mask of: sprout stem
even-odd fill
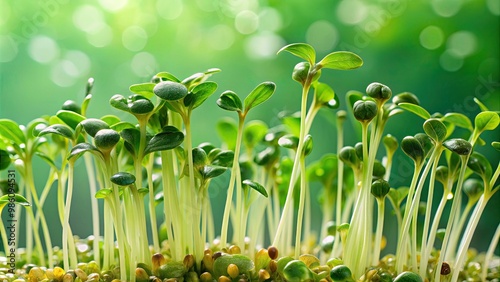
[[[152,233],[153,241],[153,248],[155,253],[160,252],[160,248],[158,232],[157,221],[155,207],[155,203],[154,186],[152,177],[154,162],[154,153],[150,153],[149,160],[147,168],[148,183],[149,191],[149,207],[150,221]]]
[[[304,213],[304,209],[306,194],[306,187],[307,185],[305,161],[305,156],[301,155],[299,160],[300,164],[300,172],[301,176],[300,189],[299,203],[297,219],[296,228],[295,254],[295,258],[299,257],[301,253],[301,245],[302,225]]]
[[[382,234],[384,222],[385,200],[385,196],[382,200],[377,198],[378,209],[377,214],[377,225],[374,248],[375,246],[375,249],[373,255],[372,262],[372,266],[374,266],[378,265],[380,257],[381,244],[382,238]]]
[[[459,211],[461,199],[462,189],[463,183],[465,179],[465,173],[467,168],[467,164],[470,154],[465,156],[460,156],[461,162],[461,168],[457,185],[453,200],[451,209],[443,241],[441,250],[436,268],[437,270],[441,269],[444,259],[444,257],[447,251],[453,223]],[[435,281],[438,282],[440,281],[440,271],[436,271],[435,277]]]
[[[293,217],[293,209],[291,209],[291,205],[293,205],[293,193],[295,182],[298,177],[299,166],[300,160],[304,144],[305,138],[307,134],[306,121],[306,116],[307,100],[311,82],[312,76],[313,75],[309,74],[307,79],[303,86],[301,104],[300,130],[300,134],[297,149],[295,154],[294,161],[286,198],[282,213],[276,232],[272,245],[276,247],[281,250],[286,251],[286,247],[282,244],[281,238],[286,224],[291,221],[290,217]]]
[[[95,173],[93,163],[90,155],[86,154],[83,156],[87,173],[90,191],[90,197],[92,213],[92,225],[94,237],[93,244],[94,260],[100,264],[101,260],[99,243],[100,239],[100,224],[98,204],[97,200],[94,196],[97,190],[96,187]]]
[[[239,156],[241,147],[241,143],[243,130],[244,120],[244,116],[240,116],[239,121],[238,130],[235,149],[232,168],[231,173],[224,211],[222,224],[221,231],[221,241],[220,239],[221,248],[225,248],[227,243],[227,237],[229,221],[230,212],[236,177],[236,174],[239,173]]]
[[[494,234],[489,246],[487,253],[486,253],[482,269],[481,280],[482,281],[486,281],[487,273],[489,265],[494,254],[495,249],[499,241],[500,237],[500,223],[497,227],[495,234]]]
[[[335,214],[336,216],[335,223],[338,227],[341,223],[342,213],[342,205],[343,183],[343,179],[344,163],[338,159],[337,164],[337,185],[336,206],[336,210]],[[345,119],[337,117],[337,154],[343,148],[344,140],[344,133],[343,126]],[[335,232],[335,238],[332,250],[332,256],[337,256],[340,245],[340,236],[339,232]],[[345,213],[350,213],[347,209]]]

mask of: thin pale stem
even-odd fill
[[[381,199],[377,199],[378,208],[377,215],[377,225],[374,248],[375,246],[375,249],[373,255],[372,262],[372,266],[374,266],[378,265],[380,256],[381,247],[382,235],[384,223],[385,200],[385,198]]]
[[[301,253],[301,244],[302,228],[302,224],[304,215],[304,211],[305,201],[307,189],[306,188],[307,182],[306,175],[305,160],[305,156],[302,155],[299,160],[300,164],[300,170],[301,174],[299,203],[297,219],[296,227],[296,231],[295,254],[295,258],[298,259]]]
[[[500,223],[497,227],[495,234],[494,234],[484,259],[484,262],[482,268],[481,281],[486,281],[487,274],[489,267],[489,265],[492,260],[496,246],[497,246],[500,238]]]

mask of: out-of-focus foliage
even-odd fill
[[[12,1],[0,0],[0,117],[13,119],[22,124],[42,115],[55,113],[67,99],[82,101],[87,77],[95,77],[94,97],[87,115],[95,118],[111,112],[125,119],[124,115],[108,106],[109,97],[117,93],[129,95],[128,85],[147,81],[158,71],[168,71],[182,78],[194,71],[216,67],[223,71],[212,78],[219,84],[218,94],[229,88],[238,93],[246,93],[260,81],[275,81],[278,90],[271,100],[249,116],[266,121],[270,126],[278,124],[277,113],[283,110],[295,111],[299,109],[300,87],[291,78],[291,67],[298,62],[295,57],[275,53],[284,45],[295,42],[305,42],[315,46],[319,57],[333,51],[344,50],[356,52],[364,59],[364,67],[348,72],[324,70],[323,78],[340,97],[341,109],[346,109],[344,95],[349,90],[363,90],[373,80],[390,86],[396,94],[405,91],[415,93],[429,113],[456,111],[472,117],[480,110],[473,100],[475,96],[491,109],[500,109],[499,39],[500,7],[498,0],[467,1],[463,0],[418,1],[400,0],[323,0],[313,1],[291,0],[155,0],[151,1],[111,0],[72,1],[66,0]],[[204,141],[219,142],[212,131],[218,119],[227,114],[216,107],[216,94],[203,105],[203,111],[194,114],[195,144]],[[324,111],[312,130],[318,150],[312,153],[314,158],[335,148],[334,111]],[[408,113],[387,125],[388,131],[399,139],[422,131],[420,120]],[[411,168],[399,166],[394,168],[396,185],[408,184]],[[346,143],[353,142],[357,137],[346,137]],[[332,131],[322,130],[325,124],[332,127]],[[198,118],[201,113],[212,118]],[[347,129],[347,135],[356,133]]]

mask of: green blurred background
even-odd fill
[[[216,66],[223,71],[213,76],[220,89],[195,114],[195,144],[205,141],[219,143],[214,128],[217,121],[227,114],[216,106],[215,101],[221,92],[230,88],[243,97],[260,82],[269,80],[277,83],[277,93],[250,116],[274,125],[278,124],[277,114],[282,110],[295,111],[299,109],[300,85],[291,80],[291,69],[300,60],[288,54],[275,55],[278,49],[289,43],[306,42],[314,46],[321,57],[332,51],[345,50],[359,54],[364,59],[364,67],[346,72],[323,70],[322,81],[332,86],[342,102],[341,108],[345,110],[344,95],[349,90],[363,91],[369,83],[376,81],[386,84],[396,93],[408,91],[416,94],[430,113],[456,111],[473,118],[480,110],[472,100],[475,96],[491,109],[500,110],[499,48],[500,4],[499,0],[440,0],[436,1],[380,0],[307,1],[293,0],[155,0],[151,1],[107,0],[71,1],[67,0],[17,1],[0,0],[0,118],[10,118],[23,125],[38,116],[55,114],[67,99],[82,101],[87,77],[95,77],[95,86],[88,116],[99,117],[110,113],[126,119],[124,114],[109,107],[108,100],[114,94],[129,95],[128,87],[132,84],[148,81],[158,71],[168,71],[181,78]],[[323,110],[312,127],[315,149],[310,161],[335,148],[334,111]],[[473,246],[485,250],[498,223],[500,198],[497,194],[483,215]],[[90,232],[90,207],[87,190],[81,186],[75,197],[79,205],[71,217],[75,233],[85,238]],[[400,139],[422,131],[422,120],[406,112],[390,122],[386,130]],[[393,168],[392,187],[409,184],[412,168],[409,160],[400,154]],[[226,177],[214,182],[212,193],[213,201],[223,201]],[[57,223],[56,208],[47,204],[47,214],[53,218],[54,235],[61,229]],[[345,144],[352,145],[360,138],[348,127]],[[499,153],[485,148],[493,164],[499,161]],[[499,140],[499,130],[486,135],[487,140]],[[395,228],[392,217],[387,220],[387,228]],[[36,173],[42,176],[46,169],[41,164]],[[86,183],[82,173],[76,183]],[[222,211],[215,210],[215,217],[219,219]]]

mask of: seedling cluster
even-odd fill
[[[170,73],[160,72],[149,82],[130,86],[131,96],[114,95],[110,100],[111,107],[131,115],[132,122],[111,114],[96,118],[88,117],[87,112],[92,96],[93,79],[88,80],[85,98],[81,104],[68,100],[55,115],[37,118],[24,127],[9,119],[0,119],[0,169],[14,168],[20,176],[15,195],[6,192],[10,186],[7,180],[1,182],[0,212],[8,204],[15,202],[18,220],[24,205],[26,240],[19,251],[14,273],[8,273],[11,268],[6,259],[0,260],[0,280],[5,281],[362,281],[480,281],[500,279],[500,267],[492,263],[500,232],[498,228],[486,254],[477,257],[469,249],[472,237],[487,203],[499,189],[500,163],[494,169],[487,158],[475,150],[479,146],[491,146],[500,151],[499,140],[488,143],[480,137],[483,132],[496,130],[500,122],[499,113],[488,109],[476,99],[481,111],[473,121],[461,113],[428,114],[414,94],[406,92],[394,95],[388,86],[378,83],[368,85],[365,92],[351,91],[346,94],[347,111],[337,110],[341,100],[331,87],[320,80],[324,69],[349,70],[363,66],[362,58],[351,52],[332,52],[317,62],[315,51],[310,45],[299,43],[285,46],[279,51],[290,53],[302,59],[293,69],[292,78],[302,86],[300,112],[280,115],[281,124],[270,127],[265,122],[247,119],[250,113],[274,94],[276,87],[273,82],[264,82],[256,86],[243,100],[233,91],[221,92],[216,105],[235,114],[236,119],[225,118],[216,125],[222,144],[193,144],[192,113],[217,91],[217,84],[209,80],[219,69],[210,69],[181,80]],[[88,177],[93,234],[83,241],[74,236],[70,222],[77,162],[83,162]],[[306,161],[314,147],[310,129],[321,108],[336,110],[337,149],[315,161]],[[388,119],[408,111],[422,118],[422,132],[399,140],[385,132]],[[415,171],[409,187],[391,187],[393,155],[399,148],[411,159]],[[227,172],[230,174],[222,219],[213,218],[209,192],[211,180]],[[57,205],[62,242],[61,248],[53,247],[50,224],[43,211],[51,189],[57,189]],[[321,207],[323,216],[319,237],[312,233],[310,185],[319,182],[322,189]],[[387,243],[383,234],[384,220],[398,220],[397,254],[381,257],[381,251]],[[344,147],[344,123],[350,116],[360,126],[361,142]],[[37,187],[33,170],[34,158],[43,159],[50,168],[43,187]],[[437,209],[433,209],[436,181],[443,190]],[[386,199],[391,205],[395,215],[385,219]],[[0,227],[3,246],[9,245],[4,225]],[[449,209],[446,228],[439,230],[441,218]],[[467,139],[456,138],[455,128],[467,132]],[[215,231],[215,222],[220,220],[222,228]],[[418,218],[422,205],[424,212],[423,221]],[[436,249],[438,238],[442,238],[441,248]],[[383,146],[386,154],[378,151]]]

